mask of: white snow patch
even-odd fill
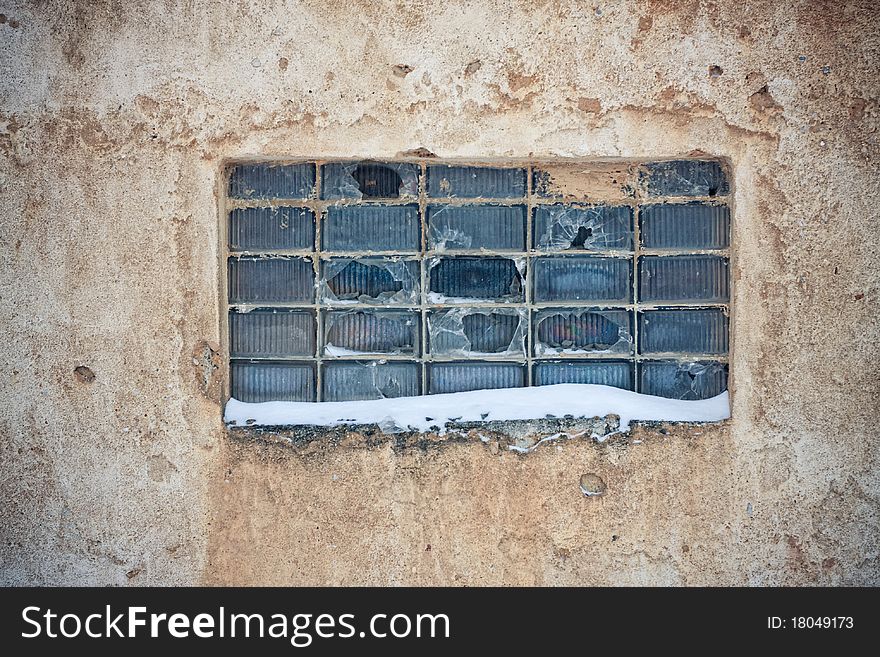
[[[612,387],[588,384],[561,384],[557,385],[475,391],[436,395],[341,402],[283,402],[245,403],[231,398],[225,407],[225,420],[228,424],[258,426],[301,425],[335,426],[349,424],[379,424],[385,431],[406,430],[428,431],[433,427],[444,428],[449,421],[462,422],[540,419],[569,415],[579,418],[603,417],[612,414],[620,416],[620,431],[628,431],[630,422],[635,420],[656,421],[710,422],[727,419],[730,415],[728,393],[723,393],[711,399],[696,401],[675,400],[641,394]]]

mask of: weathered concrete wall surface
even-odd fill
[[[2,209],[3,399],[0,409],[0,582],[44,584],[311,583],[530,584],[880,584],[880,469],[878,465],[878,159],[880,26],[871,0],[854,3],[799,1],[573,2],[536,0],[469,2],[125,2],[4,2],[0,8],[0,205]],[[218,179],[225,159],[249,156],[388,156],[422,147],[444,157],[662,157],[699,151],[731,158],[734,177],[733,420],[716,427],[646,428],[604,447],[573,440],[521,456],[475,442],[396,451],[389,442],[296,449],[226,436],[219,407],[220,340]],[[604,478],[606,496],[586,499],[577,484],[587,471]]]

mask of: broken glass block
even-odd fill
[[[230,355],[234,358],[246,358],[303,356],[314,357],[316,336],[315,317],[313,312],[308,311],[281,309],[257,309],[247,312],[231,311],[229,315],[230,343]]]
[[[373,198],[386,199],[418,196],[419,165],[411,163],[356,162],[330,163],[322,166],[322,199],[369,199]]]
[[[575,384],[586,384],[605,385],[633,391],[633,363],[624,361],[561,361],[539,362],[534,365],[534,385]]]
[[[648,196],[708,196],[725,195],[729,193],[729,186],[723,169],[718,161],[692,160],[680,160],[649,163],[644,165],[640,175],[641,184]]]
[[[305,363],[284,363],[232,361],[230,365],[231,375],[231,397],[240,401],[252,403],[272,401],[316,401],[315,368],[313,364]]]
[[[418,355],[420,340],[420,314],[411,312],[369,311],[330,311],[324,317],[324,356],[335,357],[355,356],[359,354],[407,354]]]
[[[526,196],[526,170],[519,168],[498,168],[440,165],[430,165],[427,169],[427,189],[429,197],[496,198],[519,198]]]
[[[323,250],[334,251],[418,251],[420,247],[420,226],[418,205],[385,206],[381,205],[332,206],[327,209],[322,228]]]
[[[438,258],[430,263],[430,285],[429,300],[433,303],[459,303],[477,300],[524,301],[523,275],[520,271],[515,260],[501,257],[456,257],[454,258]]]
[[[322,369],[323,401],[344,401],[367,400],[413,396],[419,395],[421,387],[421,374],[419,364],[410,362],[337,362],[324,362]]]
[[[640,314],[640,326],[639,331],[640,353],[667,353],[676,352],[696,354],[726,354],[728,350],[728,318],[721,309],[671,309],[645,311]]]
[[[362,303],[371,304],[418,304],[420,300],[419,265],[418,261],[377,258],[350,259],[346,258],[333,258],[322,262],[322,277],[319,283],[319,297],[322,302],[330,304]]]
[[[230,212],[229,235],[229,247],[230,251],[277,249],[303,249],[314,250],[314,236],[315,226],[314,213],[307,208],[289,207],[250,207],[237,209]]]
[[[713,397],[727,390],[727,365],[719,362],[684,362],[658,361],[656,362],[641,362],[640,367],[640,391],[645,394],[675,399],[690,400],[699,400]]]
[[[659,302],[686,301],[725,302],[729,300],[729,260],[723,257],[704,255],[685,255],[681,256],[645,256],[639,259],[639,297],[641,301]]]
[[[229,184],[229,196],[233,198],[246,199],[258,199],[277,198],[281,199],[310,198],[313,194],[315,183],[315,165],[310,163],[287,165],[259,164],[245,164],[236,166],[231,170]]]
[[[514,363],[471,362],[431,363],[428,367],[429,394],[440,394],[485,389],[492,389],[518,387],[523,387],[525,379],[525,371],[522,365]]]
[[[534,258],[534,297],[536,301],[565,301],[628,302],[631,298],[631,260],[623,258],[613,258],[594,256],[572,256],[566,257]]]
[[[311,302],[314,297],[314,271],[311,259],[290,257],[235,257],[228,260],[228,286],[230,303],[294,302]]]
[[[534,348],[536,356],[560,354],[572,354],[590,352],[630,353],[632,349],[632,335],[630,314],[627,310],[569,309],[539,311],[535,320]]]
[[[560,205],[548,205],[535,208],[534,240],[536,248],[544,250],[591,250],[620,249],[631,250],[633,246],[633,210],[627,206],[605,206],[583,207]]]
[[[429,248],[439,250],[464,249],[516,250],[525,250],[526,232],[526,206],[471,206],[433,205],[428,207],[428,236]]]
[[[641,243],[645,248],[666,249],[723,249],[729,247],[730,217],[729,208],[724,205],[716,205],[699,202],[690,203],[645,205],[640,208],[639,214]]]
[[[527,311],[521,308],[499,309],[473,308],[454,308],[449,310],[432,312],[428,316],[429,349],[434,355],[453,356],[469,356],[475,354],[497,354],[520,355],[525,354]]]

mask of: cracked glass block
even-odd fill
[[[395,206],[373,205],[361,206],[333,206],[329,207],[323,221],[322,230],[323,249],[330,251],[418,251],[420,247],[420,225],[418,205],[401,205]]]
[[[315,366],[309,363],[278,363],[264,362],[256,363],[234,361],[230,363],[231,375],[231,397],[243,402],[292,401],[316,401]]]
[[[534,385],[575,384],[587,384],[604,385],[633,391],[634,378],[633,373],[634,363],[625,361],[561,361],[539,362],[534,364]]]
[[[418,304],[420,300],[419,265],[418,261],[377,258],[352,259],[348,258],[333,258],[322,262],[322,276],[319,282],[319,298],[321,302],[334,305],[359,303],[372,304]]]
[[[329,163],[322,166],[322,188],[321,199],[368,199],[372,198],[387,199],[418,196],[419,165],[411,163],[389,163],[364,161],[360,162]]]
[[[427,170],[427,192],[429,197],[496,198],[518,198],[526,196],[526,170],[521,168],[499,168],[441,165],[428,165]]]
[[[641,243],[645,248],[666,249],[724,249],[729,246],[730,214],[728,206],[694,202],[679,204],[666,204],[646,205],[641,207],[639,213]]]
[[[639,301],[656,302],[690,301],[725,302],[729,300],[729,261],[725,257],[704,255],[684,255],[680,256],[644,256],[639,259]]]
[[[371,400],[389,398],[416,396],[420,394],[421,384],[420,364],[412,362],[337,362],[324,362],[322,369],[322,382],[323,400],[332,402],[341,401]]]
[[[526,238],[526,206],[471,206],[433,205],[428,207],[428,238],[429,248],[439,250],[461,249],[524,250]]]
[[[324,317],[324,355],[330,357],[343,357],[367,354],[397,354],[418,355],[420,340],[420,314],[412,312],[369,311],[330,311]]]
[[[311,259],[290,257],[242,257],[228,259],[228,286],[230,303],[297,302],[311,302],[314,297],[314,271]]]
[[[230,345],[230,355],[234,358],[284,357],[293,356],[315,357],[316,328],[314,312],[283,309],[256,309],[248,312],[231,311],[229,315]]]
[[[677,352],[697,354],[726,354],[728,350],[728,318],[721,309],[673,309],[645,311],[640,314],[640,325],[639,332],[640,354]]]
[[[291,207],[252,207],[236,209],[229,213],[229,247],[230,251],[277,249],[303,249],[314,250],[314,238],[315,226],[314,213],[307,208]]]
[[[718,161],[692,160],[680,160],[649,163],[645,164],[640,174],[641,183],[648,196],[708,196],[725,195],[729,193],[729,186],[723,169]]]
[[[523,275],[514,259],[499,257],[481,257],[470,257],[438,258],[430,263],[430,287],[428,298],[431,303],[463,303],[479,300],[508,301],[524,301],[524,284]]]
[[[515,363],[470,362],[430,363],[428,373],[429,394],[439,394],[486,389],[522,387],[525,381],[525,371],[522,365]]]
[[[713,397],[727,390],[727,365],[717,362],[673,362],[659,361],[655,362],[641,362],[640,367],[640,390],[644,394],[683,400],[699,400]]]
[[[633,246],[633,210],[627,206],[605,206],[583,207],[560,205],[548,205],[535,208],[534,240],[536,248],[544,250],[594,250],[617,249],[631,250]]]
[[[309,198],[313,195],[315,183],[316,167],[311,163],[285,165],[263,164],[244,164],[236,166],[231,170],[229,184],[229,196],[233,198],[246,199],[257,199],[278,198],[282,199]]]
[[[585,353],[631,353],[633,344],[630,314],[627,310],[569,309],[539,311],[535,319],[534,348],[536,356]]]
[[[630,259],[592,256],[534,258],[534,300],[539,301],[563,301],[628,302],[631,298],[632,287],[631,282],[632,265]]]
[[[469,308],[454,308],[449,310],[430,312],[428,318],[429,348],[432,354],[437,355],[458,357],[476,354],[524,355],[525,345],[527,326],[527,310],[519,308],[503,309]]]

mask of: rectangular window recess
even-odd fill
[[[727,390],[730,300],[731,186],[726,162],[712,158],[478,163],[412,158],[397,161],[353,160],[234,163],[226,169],[225,229],[227,327],[231,397],[241,401],[350,401],[568,383],[600,384],[673,399],[707,399]]]

